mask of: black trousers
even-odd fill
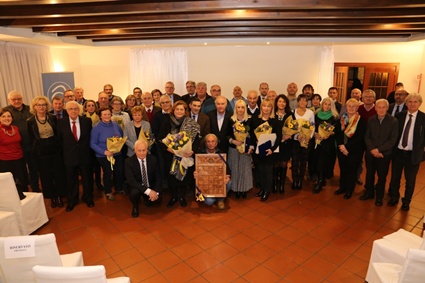
[[[87,203],[93,202],[93,179],[92,168],[93,168],[92,164],[82,164],[78,166],[66,166],[65,168],[67,184],[67,194],[68,204],[77,204],[79,200],[79,181],[78,177],[80,171],[81,174],[82,183],[83,191],[82,200]]]
[[[375,185],[375,171],[378,177],[378,182],[376,186],[376,199],[380,199],[382,200],[384,196],[385,190],[386,179],[388,174],[390,161],[391,161],[391,155],[380,158],[376,158],[372,156],[368,151],[365,158],[366,160],[366,184],[365,182],[366,193],[370,195],[374,195]]]
[[[397,149],[394,154],[392,161],[392,173],[390,185],[390,195],[393,200],[399,200],[400,196],[400,183],[403,170],[404,172],[406,182],[405,187],[405,193],[402,202],[406,204],[410,204],[414,191],[415,184],[416,182],[416,178],[420,164],[412,165],[412,151],[405,151]]]
[[[356,184],[357,176],[357,169],[362,160],[363,156],[363,151],[355,152],[350,152],[347,157],[339,151],[337,153],[340,170],[340,187],[344,192],[351,193],[353,192]]]

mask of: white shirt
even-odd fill
[[[418,111],[411,113],[407,111],[405,122],[403,128],[402,134],[400,140],[398,144],[398,148],[402,150],[409,151],[411,151],[413,148],[413,144],[414,128],[416,119],[418,112]],[[405,128],[410,118],[409,114],[412,114],[412,120],[409,131],[408,136],[408,140],[407,147],[404,148],[402,145],[403,137]]]
[[[81,133],[81,132],[80,128],[79,120],[78,116],[76,120],[73,120],[70,118],[69,117],[70,123],[71,132],[72,132],[73,122],[74,121],[75,121],[76,128],[77,130],[77,136],[79,141]]]
[[[200,114],[193,114],[191,111],[191,118],[197,122],[198,116]]]
[[[218,128],[220,132],[222,127],[223,124],[225,113],[221,114],[220,115],[217,111],[217,118]]]
[[[398,111],[398,113],[404,110],[403,109],[405,103],[403,101],[403,103],[399,105],[395,104],[393,110],[391,114],[393,116],[395,116],[397,107],[399,108]]]

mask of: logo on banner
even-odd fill
[[[68,89],[72,89],[70,85],[64,82],[60,81],[56,82],[55,82],[48,88],[47,95],[48,97],[52,98],[56,96],[58,96],[63,97],[63,93]]]
[[[42,73],[42,79],[44,95],[49,98],[50,101],[55,96],[63,97],[63,93],[68,89],[74,89],[74,72],[59,72],[55,73]]]

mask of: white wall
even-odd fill
[[[305,84],[310,83],[316,87],[318,83],[318,71],[322,46],[310,44],[301,45],[292,44],[276,46],[271,45],[225,46],[211,46],[187,47],[188,57],[189,79],[197,81],[205,81],[208,85],[221,84],[223,96],[231,97],[233,87],[237,85],[241,86],[245,94],[251,89],[258,89],[258,84],[264,81],[269,83],[271,89],[275,89],[279,93],[285,92],[286,85],[292,81],[297,83],[300,89]],[[74,71],[76,85],[83,86],[85,90],[85,96],[89,98],[97,98],[98,92],[102,90],[104,84],[109,83],[114,86],[114,94],[119,95],[124,98],[131,92],[133,87],[129,85],[130,67],[130,47],[98,47],[75,49],[59,49],[52,47],[53,62],[60,62],[66,71]],[[409,91],[417,91],[418,85],[417,77],[425,65],[423,57],[425,49],[422,43],[380,43],[375,44],[342,44],[334,45],[334,62],[400,62],[399,81],[403,82]],[[185,86],[176,86],[176,93],[185,94]],[[151,91],[142,85],[139,86],[145,91]],[[164,85],[159,85],[157,88],[164,89]],[[421,94],[425,88],[424,83]]]

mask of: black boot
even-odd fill
[[[284,193],[284,186],[286,178],[287,168],[288,167],[280,167],[279,174],[280,174],[279,181],[279,193],[282,194]]]
[[[266,202],[270,194],[270,192],[264,192],[264,193],[260,199],[260,201],[264,202],[265,200]]]
[[[272,190],[275,195],[278,191],[279,181],[279,177],[278,173],[279,171],[279,167],[273,167],[273,188]]]
[[[323,180],[322,176],[318,176],[318,180],[316,185],[314,189],[313,190],[313,194],[317,194],[318,193],[322,190],[323,184]]]

